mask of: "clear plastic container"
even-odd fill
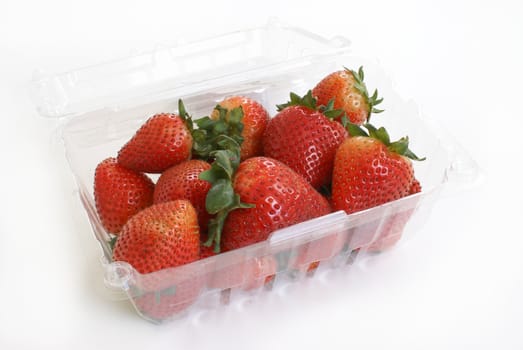
[[[95,236],[100,243],[104,258],[105,280],[108,286],[124,291],[142,317],[155,322],[162,322],[232,302],[236,297],[268,292],[290,282],[300,283],[302,279],[322,269],[347,268],[368,251],[380,250],[385,243],[401,242],[409,235],[420,230],[443,188],[458,188],[477,180],[478,169],[475,163],[444,130],[428,119],[421,117],[414,103],[405,101],[398,95],[384,72],[373,62],[351,54],[349,39],[338,37],[328,40],[300,29],[284,27],[273,23],[264,27],[227,34],[177,47],[173,47],[51,76],[35,76],[32,86],[32,95],[40,115],[63,119],[63,138],[66,154]],[[427,160],[414,163],[416,175],[424,188],[421,193],[350,215],[338,212],[273,232],[266,241],[181,266],[142,275],[125,262],[112,262],[108,234],[103,228],[96,212],[93,196],[93,178],[96,165],[105,158],[116,155],[119,149],[148,117],[159,112],[176,112],[178,98],[183,99],[187,109],[194,117],[208,115],[219,100],[233,94],[246,95],[260,102],[274,115],[276,104],[287,102],[290,90],[302,95],[328,73],[346,67],[357,68],[364,65],[366,80],[369,87],[378,89],[385,99],[382,105],[386,112],[373,118],[373,124],[386,126],[393,138],[409,135],[413,149]]]

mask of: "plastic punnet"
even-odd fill
[[[479,172],[476,164],[459,145],[431,120],[422,117],[414,103],[404,101],[394,90],[386,75],[375,62],[350,54],[350,41],[340,36],[329,40],[300,29],[271,24],[264,27],[231,33],[176,47],[171,47],[65,73],[36,76],[32,84],[32,97],[39,112],[45,117],[58,117],[64,120],[62,133],[66,155],[78,186],[80,196],[95,236],[100,243],[104,258],[105,280],[108,286],[125,292],[141,317],[157,323],[213,309],[236,299],[280,288],[323,269],[347,268],[367,251],[373,252],[388,248],[421,228],[438,196],[445,187],[457,188],[478,178]],[[426,157],[426,161],[414,163],[416,175],[423,187],[422,193],[349,215],[337,212],[273,232],[266,241],[184,265],[147,274],[141,274],[126,262],[111,262],[110,235],[104,230],[96,212],[93,196],[93,177],[95,167],[101,160],[114,155],[148,117],[159,112],[176,112],[178,99],[182,98],[188,111],[194,116],[208,115],[219,100],[233,94],[242,94],[262,103],[273,116],[277,104],[286,102],[290,91],[303,94],[327,74],[343,67],[356,67],[365,66],[366,80],[371,87],[378,87],[385,99],[382,105],[386,112],[380,115],[380,124],[386,125],[392,139],[408,135],[418,155]]]

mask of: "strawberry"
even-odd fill
[[[198,220],[201,231],[205,233],[210,216],[205,209],[205,202],[206,196],[211,186],[209,182],[199,179],[199,174],[211,168],[210,164],[202,160],[197,160],[193,159],[178,164],[164,171],[158,179],[154,192],[154,203],[160,203],[180,199],[184,199],[189,200],[198,213]]]
[[[265,157],[252,157],[241,163],[234,177],[233,185],[234,191],[245,203],[249,203],[252,207],[238,208],[230,212],[225,220],[221,240],[222,248],[227,251],[265,240],[275,230],[330,213],[330,206],[326,199],[322,196],[300,176],[284,164],[276,160]]]
[[[365,124],[371,135],[370,136],[362,129],[350,123],[349,133],[352,135],[344,141],[337,151],[334,165],[332,187],[332,201],[334,210],[345,210],[348,214],[383,204],[403,197],[409,194],[415,181],[413,167],[410,159],[421,160],[408,149],[408,138],[406,137],[392,143],[387,132],[384,128],[377,129],[369,124]]]
[[[409,190],[409,195],[411,194],[415,194],[421,192],[421,186],[420,182],[416,179],[415,178]]]
[[[384,128],[377,129],[369,124],[364,125],[369,131],[369,135],[361,128],[353,124],[349,124],[350,137],[337,150],[334,166],[332,186],[332,200],[333,210],[344,210],[349,214],[384,204],[421,191],[421,186],[414,176],[414,171],[411,160],[424,160],[417,157],[408,147],[408,137],[392,143],[387,132]],[[374,247],[368,250],[381,250],[394,244],[399,238],[410,213],[401,212],[358,227],[353,230],[353,248],[368,247],[370,243],[375,242]],[[379,228],[378,237],[374,237]]]
[[[130,169],[141,172],[152,173],[160,173],[172,166],[190,158],[193,143],[191,119],[185,111],[183,104],[180,99],[179,104],[179,114],[163,113],[152,116],[143,124],[135,134],[118,152],[118,162],[122,165]]]
[[[261,104],[251,98],[240,96],[232,96],[226,98],[217,105],[211,114],[210,119],[217,120],[223,119],[229,121],[231,115],[231,111],[237,108],[241,108],[243,113],[241,136],[244,140],[241,144],[241,160],[256,156],[260,156],[263,154],[262,137],[266,127],[270,119],[269,114]]]
[[[284,163],[307,180],[315,189],[330,183],[336,150],[347,136],[347,132],[341,124],[332,120],[342,112],[332,109],[332,103],[322,108],[318,108],[316,99],[312,97],[310,90],[303,98],[291,92],[291,102],[278,106],[279,112],[275,117],[271,119],[266,129],[263,139],[264,155]]]
[[[371,113],[379,113],[384,111],[374,107],[382,102],[383,98],[378,98],[378,93],[376,89],[370,97],[365,84],[363,68],[361,66],[357,72],[346,68],[342,70],[331,73],[324,78],[313,88],[312,93],[320,105],[326,105],[333,99],[335,109],[342,109],[352,123],[361,125],[370,119]]]
[[[130,170],[118,164],[116,158],[107,158],[96,166],[94,181],[94,195],[96,208],[102,224],[107,231],[117,235],[130,217],[152,204],[153,200],[154,184],[151,179],[144,174]]]
[[[144,274],[170,267],[174,267],[194,261],[199,258],[199,230],[196,211],[188,200],[176,200],[169,202],[154,204],[133,216],[124,226],[116,242],[113,253],[113,261],[126,261],[140,273]]]

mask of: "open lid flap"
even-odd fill
[[[54,75],[35,74],[31,86],[31,95],[38,111],[42,116],[58,118],[125,104],[138,104],[148,102],[156,98],[187,96],[203,88],[210,89],[232,81],[253,80],[309,64],[313,64],[315,60],[348,52],[350,41],[339,36],[329,40],[299,29],[281,26],[270,22],[267,26],[244,31],[239,31],[178,46],[158,49],[154,51]]]

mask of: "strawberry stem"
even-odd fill
[[[206,196],[206,209],[209,214],[215,215],[208,223],[208,238],[204,245],[209,247],[214,243],[214,252],[219,254],[222,231],[225,221],[230,212],[239,208],[251,208],[252,205],[241,202],[239,195],[234,192],[233,185],[233,179],[240,162],[240,151],[243,141],[242,132],[244,127],[243,122],[244,113],[241,106],[229,110],[219,105],[215,105],[216,117],[212,118],[208,116],[203,117],[195,121],[197,128],[193,129],[193,123],[181,100],[179,100],[179,113],[184,120],[190,121],[189,127],[193,140],[192,155],[196,158],[211,162],[211,169],[200,173],[199,178],[212,184]]]
[[[220,247],[221,237],[225,220],[230,212],[236,209],[243,208],[252,208],[253,205],[241,202],[239,195],[234,192],[233,185],[233,178],[240,163],[240,145],[231,137],[224,134],[217,137],[217,146],[221,148],[210,152],[210,157],[215,158],[210,169],[201,173],[198,178],[211,183],[211,188],[207,194],[206,199],[206,210],[211,214],[217,215],[209,221],[208,238],[204,245],[209,247],[214,244],[214,253],[220,253]]]
[[[181,98],[178,101],[178,113],[179,117],[183,120],[186,126],[189,130],[192,134],[193,133],[194,127],[193,123],[192,118],[187,112],[183,102]]]
[[[376,105],[380,104],[383,100],[383,98],[379,98],[377,88],[370,97],[369,95],[367,87],[364,81],[364,73],[363,68],[361,65],[357,72],[353,70],[344,67],[346,71],[352,75],[355,81],[354,87],[361,93],[369,107],[369,113],[367,118],[367,122],[369,122],[372,113],[378,114],[383,112],[385,110],[375,108]]]
[[[212,152],[220,148],[218,144],[221,135],[227,135],[240,145],[243,143],[243,137],[241,136],[243,129],[243,110],[241,106],[230,110],[230,111],[218,105],[214,109],[218,111],[218,119],[211,119],[210,117],[206,116],[195,121],[198,127],[192,132],[193,138],[193,154],[197,157],[204,160],[210,160]]]

